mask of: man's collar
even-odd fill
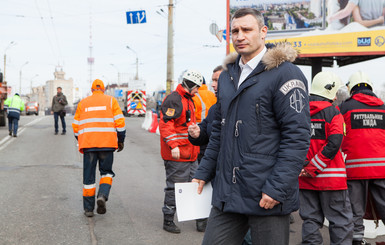
[[[244,65],[241,57],[239,60],[239,65],[242,70],[243,68],[243,67],[247,65],[248,66],[253,70],[255,69],[262,58],[263,56],[266,52],[267,50],[265,45],[264,48],[258,55],[257,55],[245,64]]]

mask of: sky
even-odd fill
[[[167,50],[167,26],[168,0],[65,0],[1,0],[0,17],[0,71],[4,70],[4,52],[6,56],[6,80],[18,92],[21,72],[22,93],[29,93],[31,81],[33,86],[43,85],[54,78],[53,73],[57,67],[61,67],[66,74],[66,78],[73,78],[75,86],[85,93],[90,90],[89,68],[87,62],[89,56],[90,36],[90,28],[92,32],[92,41],[94,62],[92,79],[99,78],[107,84],[117,82],[118,73],[134,77],[136,69],[135,62],[137,56],[139,61],[139,78],[144,80],[150,92],[166,86]],[[195,69],[201,72],[207,81],[211,80],[212,70],[224,60],[226,51],[225,41],[220,42],[209,30],[212,23],[217,24],[220,30],[226,27],[226,0],[174,0],[174,77],[175,82],[185,69]],[[385,89],[385,57],[339,68],[332,68],[345,82],[354,71],[361,70],[367,72],[372,79],[375,89]],[[145,9],[147,24],[127,24],[126,11],[136,11]],[[300,67],[310,82],[311,67]],[[132,50],[126,49],[128,45]]]

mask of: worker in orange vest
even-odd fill
[[[125,127],[125,120],[117,101],[114,97],[103,94],[105,89],[104,84],[101,80],[97,79],[93,82],[91,90],[93,94],[80,101],[78,105],[72,126],[79,145],[79,150],[83,155],[83,200],[84,214],[88,217],[92,217],[95,204],[96,182],[95,184],[96,166],[99,161],[100,180],[97,198],[97,213],[102,214],[106,213],[106,202],[108,198],[112,182],[112,179],[115,175],[112,170],[113,158],[113,153],[117,148],[119,153],[124,147],[124,141],[126,132]]]
[[[195,109],[196,122],[199,123],[203,121],[207,116],[210,107],[216,103],[217,99],[214,93],[209,90],[204,79],[203,78],[203,83],[201,87],[199,88],[198,93],[197,92],[193,98],[192,98],[194,103]]]

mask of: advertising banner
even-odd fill
[[[304,35],[296,37],[273,39],[265,41],[268,43],[273,43],[286,41],[291,43],[291,45],[299,51],[299,57],[315,57],[338,56],[370,55],[385,55],[385,27],[384,29],[363,31],[346,33],[338,33],[324,34],[320,33],[312,35]]]
[[[381,0],[375,0],[368,4],[364,1],[352,1],[330,0],[306,0],[302,1],[296,0],[228,0],[228,19],[238,8],[250,7],[259,10],[264,17],[265,24],[268,28],[268,32],[266,42],[272,43],[286,41],[299,51],[299,57],[353,56],[362,55],[385,55],[385,31],[383,11],[385,8],[385,1]],[[231,40],[228,43],[228,52],[235,52]],[[232,33],[227,29],[227,33]]]

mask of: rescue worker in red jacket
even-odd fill
[[[347,187],[346,169],[343,156],[340,150],[344,132],[344,121],[342,115],[332,103],[336,98],[336,93],[342,84],[340,78],[335,74],[331,72],[320,72],[313,79],[310,95],[311,137],[310,145],[306,160],[306,164],[302,170],[299,177],[300,199],[300,215],[303,220],[302,231],[302,244],[323,244],[322,236],[319,230],[322,228],[325,216],[329,221],[330,244],[339,245],[351,245],[353,233],[352,212]]]
[[[373,87],[368,75],[361,71],[359,71],[351,75],[347,84],[351,97],[340,105],[340,110],[345,120],[346,126],[346,136],[343,141],[342,150],[346,155],[346,164],[349,193],[352,206],[354,227],[353,240],[353,244],[367,244],[363,238],[364,232],[363,218],[367,203],[366,204],[369,191],[374,202],[374,206],[383,222],[385,222],[385,119],[385,107],[384,102],[373,93]]]
[[[173,221],[176,210],[175,201],[174,184],[177,182],[187,182],[191,181],[198,166],[197,159],[199,151],[199,146],[193,146],[188,139],[188,126],[196,122],[193,102],[192,98],[197,92],[203,81],[203,77],[198,71],[192,70],[187,70],[184,74],[182,83],[177,86],[176,90],[167,96],[164,100],[161,107],[161,115],[159,125],[160,136],[161,154],[164,161],[166,176],[166,186],[164,190],[165,194],[163,210],[164,218],[163,229],[172,233],[180,233],[180,230]]]
[[[125,120],[117,101],[114,97],[110,96],[104,94],[105,87],[101,80],[97,79],[92,83],[92,95],[80,101],[78,105],[72,126],[79,145],[79,150],[83,155],[83,204],[86,217],[92,217],[94,213],[96,187],[95,178],[96,165],[99,161],[100,180],[97,198],[97,213],[102,214],[106,213],[106,202],[108,199],[113,177],[116,176],[112,170],[113,158],[113,153],[117,148],[119,153],[123,148],[126,130],[125,129]]]

